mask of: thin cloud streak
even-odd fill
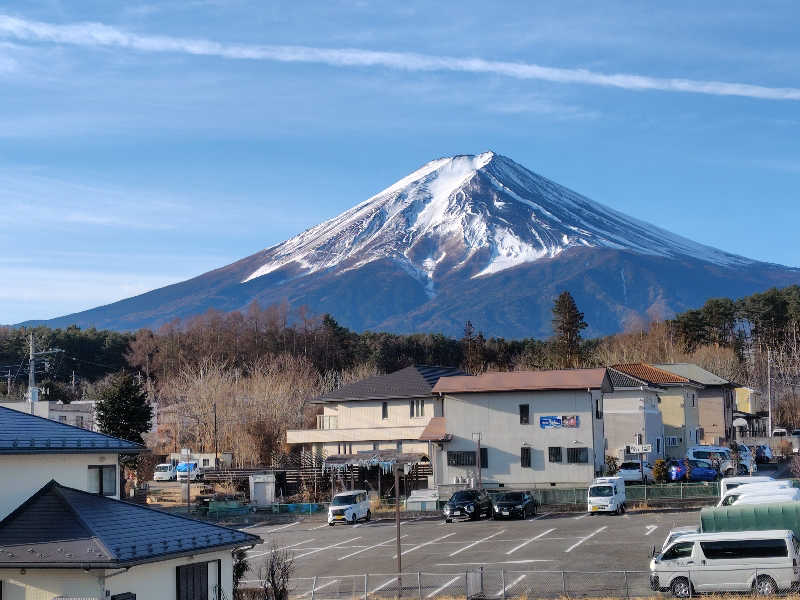
[[[167,52],[241,60],[257,60],[290,63],[310,63],[341,67],[381,67],[410,71],[445,71],[489,74],[559,83],[593,85],[639,91],[658,91],[742,97],[773,100],[800,100],[800,88],[779,88],[742,83],[654,77],[634,74],[607,74],[584,69],[558,68],[526,63],[427,55],[414,53],[374,51],[354,48],[334,49],[303,46],[285,46],[234,44],[225,44],[209,40],[132,34],[100,23],[87,23],[59,25],[0,15],[0,35],[20,40],[48,42],[86,47],[117,47],[146,52]]]

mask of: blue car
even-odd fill
[[[714,467],[710,461],[698,459],[690,459],[688,462],[690,466],[689,481],[716,481],[720,476],[719,471]],[[670,462],[669,471],[669,476],[671,481],[686,481],[686,466],[684,461],[675,460]]]

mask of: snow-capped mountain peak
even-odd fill
[[[473,279],[542,259],[555,257],[571,247],[603,247],[630,251],[638,254],[676,258],[689,257],[723,266],[744,265],[753,262],[700,244],[619,213],[534,173],[509,159],[490,151],[475,155],[461,155],[433,160],[362,203],[336,217],[260,253],[260,266],[243,279],[243,283],[285,268],[287,280],[326,270],[345,272],[378,260],[391,260],[425,284],[428,295],[434,296],[436,279],[452,271],[461,271]]]

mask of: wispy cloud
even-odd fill
[[[520,79],[539,80],[558,83],[591,85],[618,88],[636,91],[658,91],[744,97],[774,100],[800,100],[800,88],[763,86],[744,83],[656,77],[622,73],[610,74],[579,68],[559,68],[527,63],[397,52],[386,52],[352,48],[335,49],[304,46],[229,44],[209,40],[162,36],[139,35],[100,23],[54,24],[0,15],[0,35],[20,40],[48,42],[86,47],[116,47],[146,52],[167,52],[241,60],[256,60],[292,63],[313,63],[341,67],[380,67],[410,71],[447,71],[499,75]]]

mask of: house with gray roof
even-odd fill
[[[670,363],[654,365],[661,369],[686,378],[703,386],[697,393],[698,401],[699,422],[702,430],[702,436],[700,441],[706,444],[717,445],[725,443],[734,439],[733,418],[733,413],[736,408],[736,384],[725,379],[695,364],[689,363]]]
[[[655,384],[609,367],[609,376],[613,386],[613,392],[604,395],[605,433],[608,445],[607,454],[616,457],[621,461],[630,460],[638,460],[640,455],[629,454],[629,446],[633,444],[650,444],[653,450],[645,456],[645,460],[651,464],[656,460],[664,457],[664,427],[659,402],[659,394],[665,390]]]

